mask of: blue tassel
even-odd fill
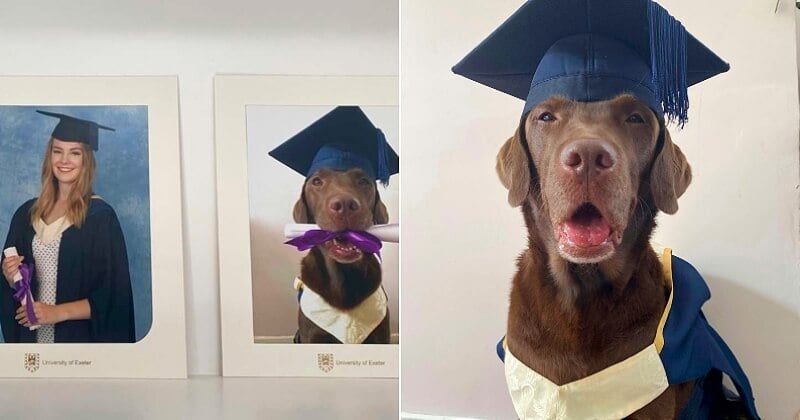
[[[687,72],[687,32],[681,23],[672,16],[662,7],[653,1],[648,1],[648,15],[650,27],[650,38],[651,66],[653,81],[657,89],[667,122],[677,122],[682,128],[688,120],[688,110],[689,106]]]
[[[389,152],[385,136],[380,129],[376,129],[377,135],[377,160],[376,177],[384,187],[388,187],[389,183],[390,174],[388,166]]]

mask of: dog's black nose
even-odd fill
[[[579,176],[583,176],[587,173],[598,173],[613,168],[617,161],[616,154],[613,148],[609,143],[602,140],[594,139],[581,139],[569,143],[562,151],[560,158],[563,168]]]
[[[333,213],[337,215],[345,215],[354,212],[358,211],[360,208],[360,204],[355,197],[342,195],[338,195],[330,198],[328,205],[328,209]]]

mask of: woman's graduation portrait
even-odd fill
[[[0,237],[4,240],[0,286],[0,324],[4,343],[133,343],[147,335],[152,320],[147,106],[0,106],[0,156],[5,170],[0,185]]]

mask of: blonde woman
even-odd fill
[[[114,130],[96,123],[60,114],[38,111],[42,114],[60,119],[47,146],[42,169],[41,191],[39,197],[25,203],[14,213],[4,248],[16,247],[19,256],[3,257],[2,269],[6,282],[0,281],[0,322],[6,342],[58,343],[63,342],[134,342],[134,315],[127,253],[123,234],[115,212],[109,205],[93,193],[92,188],[96,165],[94,153],[98,148],[98,129]],[[14,277],[19,273],[21,264],[33,265],[31,289],[35,301],[32,305],[38,327],[34,329],[26,307],[14,299]]]

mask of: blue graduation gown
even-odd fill
[[[72,226],[63,232],[59,249],[57,283],[56,304],[88,299],[91,309],[91,319],[67,321],[55,324],[55,342],[135,342],[134,312],[126,246],[118,219],[112,207],[100,199],[91,199],[85,222],[81,227]],[[0,283],[0,323],[6,343],[23,343],[36,342],[36,332],[19,325],[14,318],[19,303],[13,299],[13,290],[4,279]],[[20,256],[25,256],[25,263],[35,263],[32,248],[32,241],[35,233],[30,221],[30,209],[35,200],[29,200],[20,207],[13,216],[4,249],[15,245]],[[34,277],[32,284],[33,295],[37,296],[39,284]]]

